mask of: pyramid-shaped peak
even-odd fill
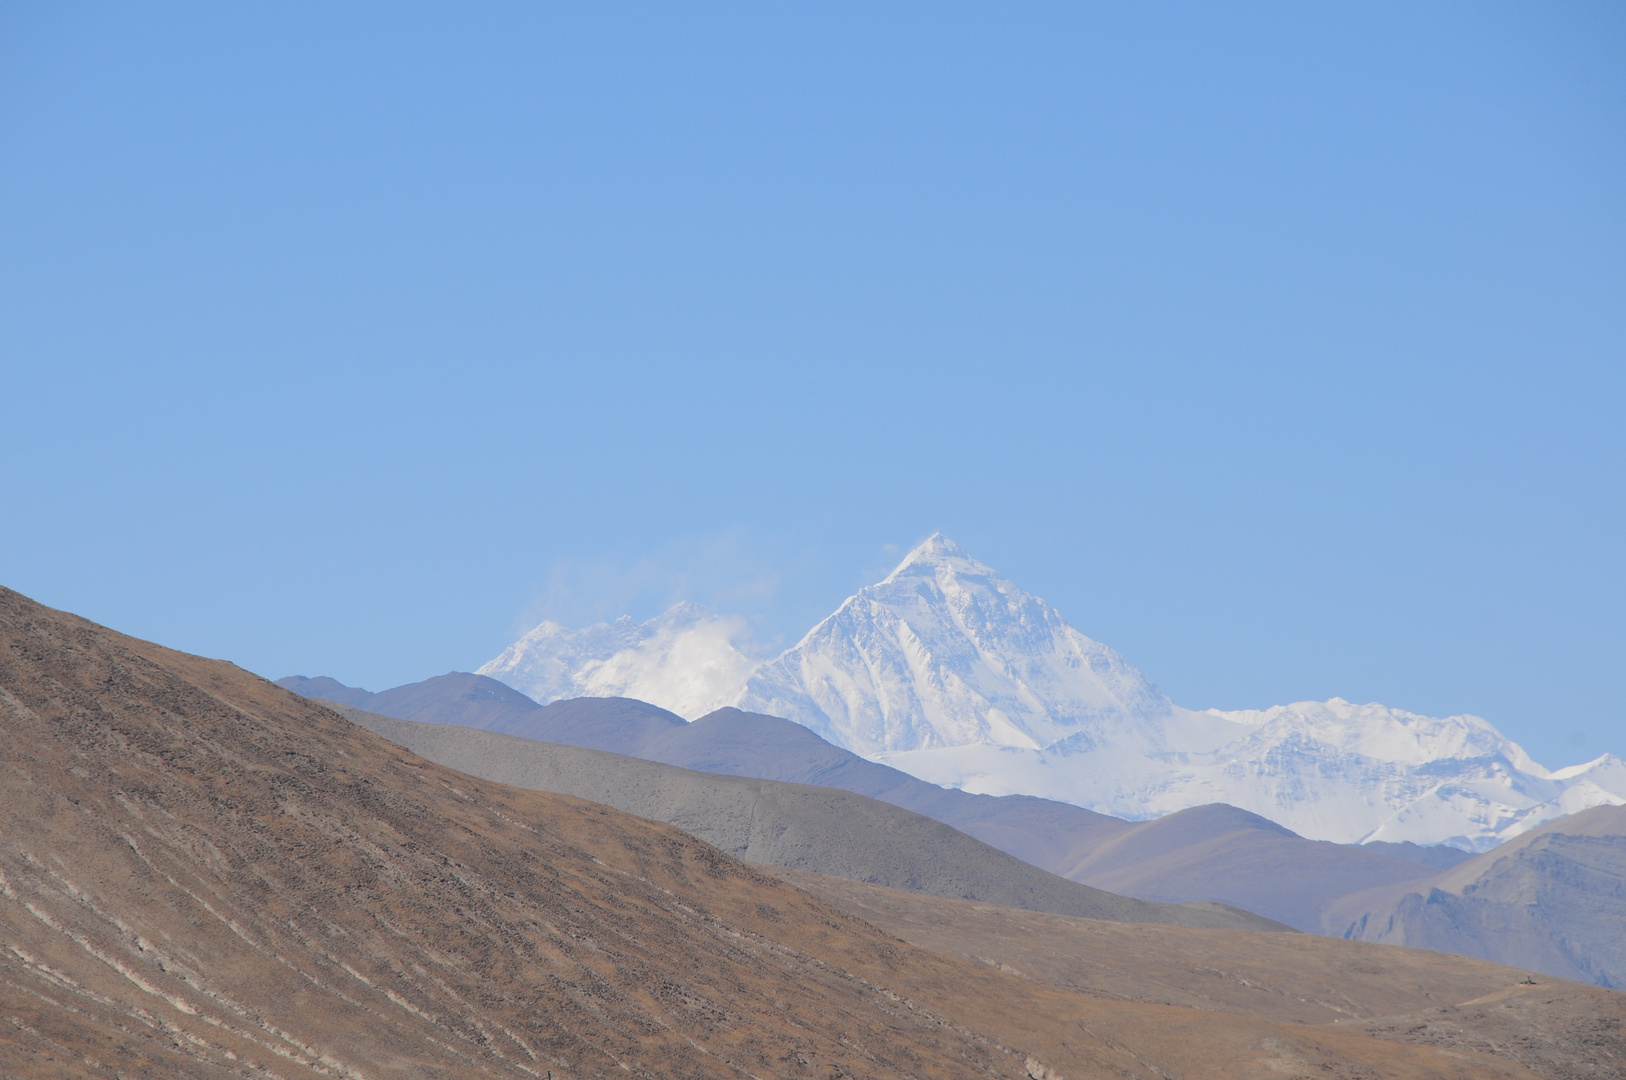
[[[934,574],[941,569],[946,569],[953,573],[994,574],[992,568],[978,560],[953,540],[940,532],[936,532],[911,550],[885,580],[889,582],[912,571],[929,571]]]
[[[915,548],[915,552],[928,556],[970,558],[969,553],[953,540],[940,532],[935,532]]]

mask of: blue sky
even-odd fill
[[[1138,665],[1184,705],[1242,707],[1337,695],[1437,713],[1478,712],[1553,765],[1626,749],[1620,675],[1626,655],[1626,10],[1615,4],[802,6],[21,5],[0,8],[0,582],[120,629],[272,675],[325,673],[375,689],[489,660],[530,619],[651,615],[679,597],[750,616],[764,646],[788,643],[930,531],[943,530]]]

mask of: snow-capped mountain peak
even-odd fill
[[[1080,733],[1152,734],[1133,719],[1167,716],[1172,704],[1118,653],[1078,633],[1042,600],[1028,594],[939,533],[913,549],[885,579],[858,592],[784,654],[756,670],[738,700],[740,708],[793,718],[837,743],[864,754],[966,745],[983,745],[1038,749]]]
[[[951,574],[964,574],[975,577],[1003,579],[990,567],[977,560],[955,542],[941,533],[934,533],[907,553],[890,574],[878,584],[886,585],[906,575],[935,576],[941,571]]]
[[[1551,774],[1483,719],[1467,715],[1439,718],[1336,698],[1256,710],[1187,710],[1174,704],[1118,653],[1075,630],[1053,609],[938,533],[914,548],[883,581],[860,590],[786,653],[756,670],[739,699],[742,708],[793,718],[842,746],[935,782],[981,793],[1042,795],[1128,818],[1146,818],[1209,802],[1226,802],[1263,815],[1312,838],[1351,842],[1374,838],[1483,848],[1558,815],[1603,802],[1626,802],[1626,770],[1609,761]]]
[[[1323,702],[1298,702],[1262,710],[1207,710],[1208,714],[1257,728],[1254,738],[1295,732],[1315,738],[1317,742],[1344,752],[1402,764],[1419,765],[1441,760],[1503,756],[1522,770],[1548,777],[1547,771],[1482,718],[1465,714],[1438,719],[1374,703],[1360,705],[1335,697]]]
[[[1028,593],[939,533],[911,550],[885,579],[859,590],[779,657],[758,666],[744,646],[744,620],[721,618],[695,605],[680,605],[642,625],[626,618],[575,631],[544,622],[481,670],[544,702],[567,696],[622,695],[646,699],[692,719],[725,704],[798,721],[838,745],[937,783],[981,793],[1040,795],[1126,818],[1144,818],[1219,801],[1255,812],[1316,840],[1446,842],[1480,851],[1549,819],[1603,803],[1626,804],[1626,764],[1608,754],[1587,764],[1549,772],[1482,718],[1466,715],[1439,718],[1335,698],[1255,710],[1195,711],[1177,706],[1117,652],[1077,631],[1043,600]]]
[[[684,602],[641,624],[627,616],[572,631],[553,621],[544,621],[477,672],[503,682],[542,703],[569,697],[626,696],[648,701],[692,720],[730,702],[758,662],[746,651],[747,627],[742,618],[717,616],[700,605]]]

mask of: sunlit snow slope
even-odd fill
[[[691,720],[730,703],[757,662],[735,646],[746,628],[742,619],[716,616],[696,604],[683,603],[640,625],[628,616],[574,631],[550,621],[541,623],[495,659],[481,667],[477,673],[497,679],[543,704],[563,698],[616,696],[643,699]]]
[[[1119,654],[1074,630],[1053,610],[938,534],[918,547],[884,581],[859,591],[785,654],[756,670],[735,703],[746,710],[790,717],[840,745],[933,782],[981,793],[1041,795],[1123,817],[1145,818],[1205,803],[1226,802],[1266,816],[1308,837],[1338,841],[1383,840],[1448,843],[1480,851],[1544,821],[1594,805],[1626,803],[1626,765],[1612,756],[1551,773],[1478,717],[1431,718],[1375,705],[1303,702],[1262,711],[1198,712],[1177,707]]]

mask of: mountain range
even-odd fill
[[[1043,1080],[1168,1076],[1518,1080],[1621,1075],[1626,998],[1607,990],[1445,954],[1309,935],[1106,921],[927,895],[779,867],[773,876],[679,830],[596,802],[489,781],[435,762],[237,667],[138,641],[0,588],[0,733],[5,797],[0,806],[0,1075],[24,1077],[449,1077],[988,1078]]]
[[[545,622],[480,670],[543,703],[579,696],[635,696],[692,719],[723,705],[796,721],[838,746],[936,784],[981,794],[1038,796],[1141,821],[1211,803],[1229,803],[1318,841],[1441,844],[1482,852],[1547,821],[1594,806],[1626,804],[1626,763],[1610,754],[1560,770],[1548,770],[1482,718],[1466,715],[1439,718],[1336,698],[1253,710],[1195,710],[1176,705],[1120,654],[1078,632],[1041,599],[1027,593],[942,535],[917,545],[884,580],[862,589],[778,657],[757,664],[740,647],[742,624],[685,604],[646,624],[624,619],[574,632]]]
[[[1192,808],[1149,821],[1131,823],[1065,803],[1026,796],[987,796],[939,787],[839,748],[791,721],[725,708],[691,722],[648,703],[618,698],[578,698],[541,705],[484,676],[455,673],[373,694],[326,679],[284,678],[283,687],[332,701],[345,715],[431,759],[480,776],[580,796],[671,823],[746,860],[952,898],[981,899],[1034,910],[1121,918],[1099,903],[1061,892],[1039,870],[1113,893],[1164,903],[1212,902],[1239,908],[1311,933],[1424,945],[1615,986],[1626,985],[1626,955],[1620,951],[1618,927],[1626,915],[1626,808],[1601,807],[1555,821],[1479,856],[1449,847],[1377,842],[1350,846],[1309,840],[1252,813],[1221,804]],[[937,833],[921,827],[913,813],[952,827]],[[975,840],[1018,859],[1000,863]],[[342,700],[390,714],[394,720],[340,704]],[[1528,855],[1514,858],[1532,838],[1544,838]],[[868,798],[839,798],[830,787]]]
[[[692,770],[611,752],[455,726],[391,718],[335,703],[333,707],[348,719],[428,759],[482,779],[587,799],[642,817],[671,824],[744,861],[848,878],[943,897],[977,900],[1015,908],[1124,922],[1152,922],[1195,927],[1281,931],[1287,926],[1217,903],[1158,903],[1116,895],[1053,875],[933,819],[841,789]]]

